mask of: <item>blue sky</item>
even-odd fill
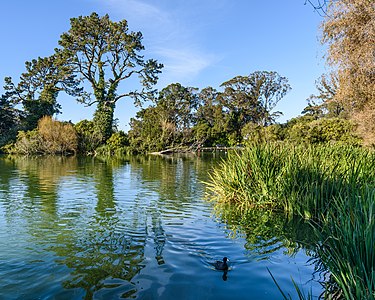
[[[126,19],[129,23],[130,30],[143,32],[145,49],[143,53],[146,58],[154,58],[165,65],[157,87],[161,89],[171,83],[178,82],[183,85],[201,88],[212,86],[218,89],[221,83],[238,75],[245,75],[258,70],[276,71],[289,79],[293,90],[274,108],[285,113],[278,121],[283,122],[300,114],[306,104],[306,100],[315,90],[314,82],[325,70],[324,49],[319,42],[319,25],[323,18],[308,5],[304,5],[304,0],[147,0],[13,0],[3,2],[1,6],[0,31],[2,42],[0,49],[0,79],[11,75],[16,82],[19,76],[24,70],[25,61],[52,54],[61,34],[70,28],[70,18],[95,12],[101,15],[108,13],[113,21]],[[60,120],[71,120],[75,122],[84,119],[91,119],[94,109],[85,107],[62,93],[58,99],[64,112],[56,117]],[[117,105],[115,115],[120,121],[120,128],[127,131],[130,118],[134,116],[137,110],[130,99],[123,99]],[[0,93],[4,93],[1,84]]]

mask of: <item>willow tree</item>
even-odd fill
[[[93,13],[89,16],[82,16],[71,19],[71,27],[68,32],[62,34],[59,43],[67,61],[81,77],[84,82],[88,82],[92,90],[79,100],[89,106],[96,104],[96,109],[93,121],[98,142],[103,142],[111,135],[115,108],[117,101],[125,97],[132,97],[137,105],[143,100],[153,94],[153,86],[157,81],[162,65],[153,59],[145,60],[140,53],[144,49],[141,32],[129,32],[127,20],[117,22],[111,21],[108,15],[101,17]],[[130,79],[137,76],[140,80],[140,90],[131,88],[125,89],[121,84],[124,80],[135,81]]]

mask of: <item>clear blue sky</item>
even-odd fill
[[[52,54],[61,34],[70,28],[70,18],[95,12],[101,15],[108,13],[113,20],[127,19],[131,31],[139,31],[143,32],[145,49],[144,54],[147,58],[155,58],[165,66],[157,87],[161,89],[171,83],[178,82],[183,85],[201,88],[212,86],[218,89],[221,83],[238,75],[245,75],[258,70],[276,71],[281,75],[287,77],[293,89],[275,108],[285,114],[278,121],[283,122],[300,114],[306,104],[306,100],[315,90],[314,82],[325,70],[324,49],[319,42],[319,25],[322,19],[309,5],[304,5],[304,0],[162,0],[155,1],[145,0],[14,0],[1,2],[0,34],[2,42],[0,49],[0,81],[6,76],[12,76],[16,83],[24,68],[25,61]],[[87,108],[61,93],[58,100],[62,107],[64,113],[57,116],[59,120],[71,120],[75,122],[84,119],[91,119],[94,108]],[[115,116],[120,120],[120,128],[127,131],[130,117],[134,117],[136,110],[131,99],[121,99],[116,108]],[[0,93],[4,92],[1,84]]]

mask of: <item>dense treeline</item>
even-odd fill
[[[237,76],[223,83],[217,88],[207,87],[200,90],[174,82],[158,92],[154,87],[163,66],[153,59],[145,60],[141,53],[144,49],[141,32],[130,32],[126,20],[112,22],[107,15],[100,17],[96,13],[71,19],[71,28],[60,36],[59,46],[51,56],[26,62],[25,69],[17,82],[9,77],[5,78],[4,94],[0,98],[0,145],[4,151],[22,153],[45,153],[46,131],[67,130],[68,125],[64,123],[59,125],[51,119],[47,122],[43,117],[53,117],[62,111],[57,97],[64,92],[83,104],[96,107],[92,120],[84,120],[76,124],[70,124],[77,140],[74,146],[53,148],[59,153],[83,153],[144,152],[183,147],[193,149],[201,147],[219,145],[232,146],[255,140],[275,141],[280,140],[309,143],[342,142],[354,145],[375,145],[374,108],[375,98],[374,85],[375,9],[370,0],[340,1],[327,2],[326,17],[322,24],[322,42],[328,44],[328,61],[332,68],[331,72],[322,76],[316,83],[318,93],[309,98],[307,106],[299,117],[290,120],[285,124],[276,124],[277,117],[283,113],[275,110],[276,105],[291,89],[288,79],[273,71],[257,71],[245,76]],[[129,133],[116,130],[114,114],[117,102],[126,97],[132,98],[140,110],[131,120]],[[124,89],[124,81],[131,80],[133,85],[137,76],[140,84],[129,90]],[[152,103],[147,107],[141,107],[145,103]],[[61,132],[58,136],[63,137],[65,133]]]

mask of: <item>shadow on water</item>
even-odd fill
[[[217,223],[212,222],[212,209],[210,204],[202,200],[204,189],[203,181],[207,180],[207,174],[218,161],[209,156],[201,158],[184,156],[163,157],[153,156],[134,156],[118,159],[63,157],[28,158],[22,157],[0,158],[0,223],[4,227],[0,239],[10,239],[18,245],[17,252],[13,253],[4,247],[0,248],[7,261],[0,269],[0,276],[4,275],[7,279],[1,288],[0,297],[14,295],[13,299],[25,297],[85,299],[142,298],[142,289],[153,289],[149,297],[169,298],[165,283],[156,283],[157,276],[169,283],[175,293],[189,292],[179,288],[178,283],[186,283],[185,273],[193,272],[198,283],[213,271],[208,267],[213,249],[226,250],[221,244],[231,245],[228,239],[218,241],[212,233],[217,234],[223,225],[227,236],[243,239],[245,252],[255,260],[266,260],[276,251],[285,251],[292,256],[302,249],[308,253],[313,251],[314,235],[308,225],[301,220],[291,219],[265,211],[254,211],[242,214],[227,208],[217,214]],[[214,297],[204,284],[199,291],[206,297]],[[238,259],[231,265],[239,271],[242,260]],[[230,273],[222,272],[221,282],[231,278]],[[14,294],[16,286],[25,286],[24,290]],[[191,262],[193,269],[183,269],[186,262]],[[31,276],[36,284],[29,284]],[[141,277],[144,269],[150,270]],[[151,276],[154,271],[161,274]],[[181,259],[181,253],[187,257]]]

